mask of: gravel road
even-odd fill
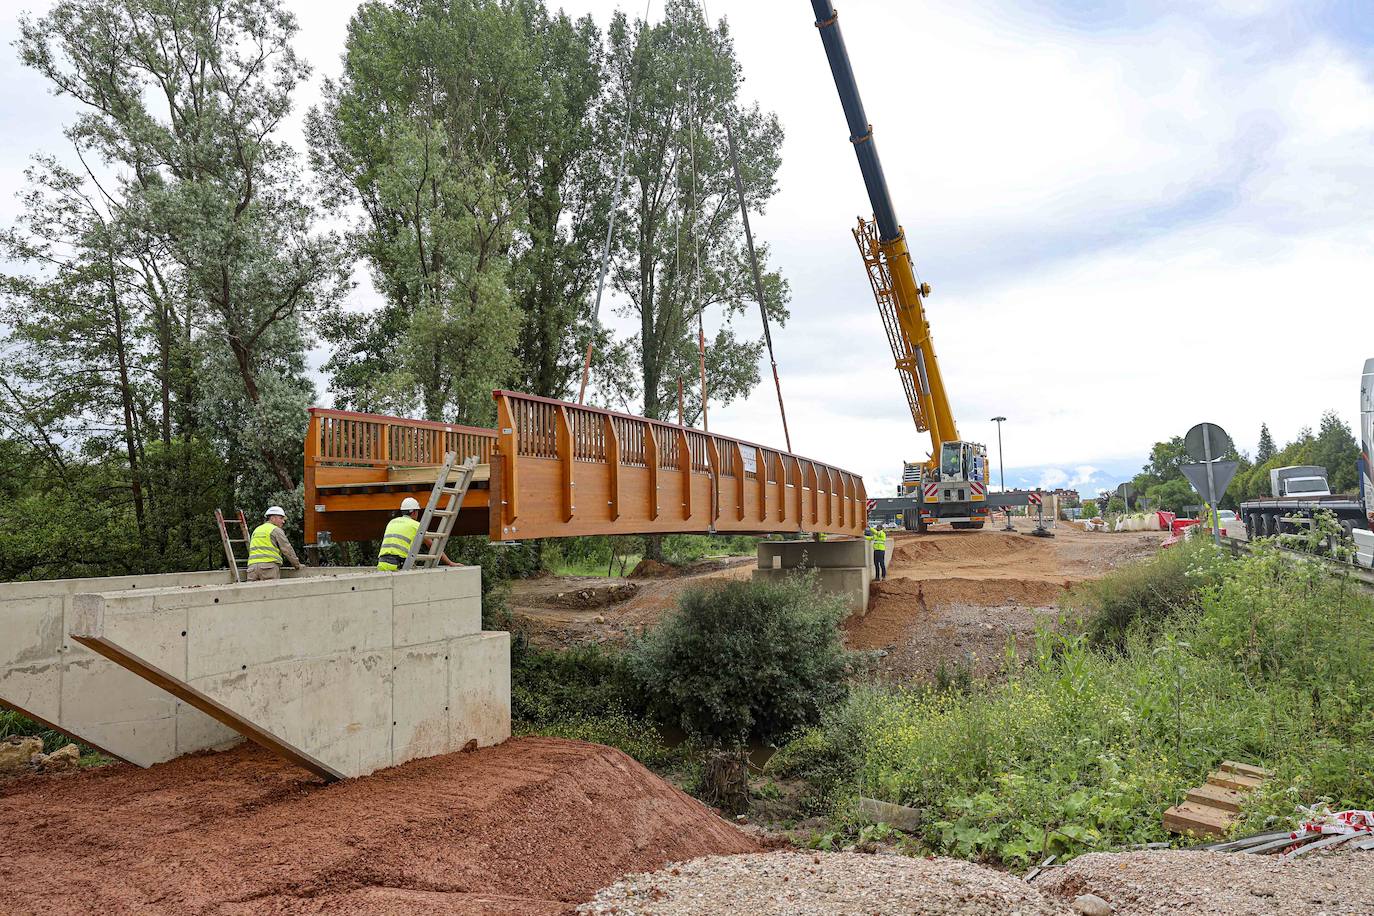
[[[1046,901],[1035,888],[1016,879],[960,860],[846,853],[773,852],[738,856],[713,856],[670,866],[658,872],[630,875],[598,893],[593,901],[580,907],[577,913],[604,916],[713,916],[725,913],[747,913],[753,916],[876,916],[888,914],[941,914],[1048,916],[1070,912],[1065,905]]]
[[[1034,881],[1040,892],[1068,899],[1087,893],[1098,895],[1113,904],[1113,916],[1151,916],[1181,913],[1202,913],[1229,916],[1264,916],[1299,913],[1311,916],[1366,916],[1374,912],[1374,853],[1363,851],[1306,854],[1285,863],[1274,856],[1178,850],[1113,854],[1099,853],[1084,855]]]
[[[1096,895],[1109,904],[1111,916],[1172,916],[1185,913],[1212,916],[1366,916],[1374,912],[1374,852],[1314,853],[1283,864],[1273,856],[1166,850],[1117,854],[1100,853],[1081,856],[1062,868],[1054,868],[1030,885],[1010,875],[960,860],[851,853],[777,852],[708,857],[670,865],[657,872],[628,875],[576,911],[589,916],[704,916],[726,913],[760,914],[764,916],[859,916],[971,914],[1077,915],[1074,901],[1082,895]]]

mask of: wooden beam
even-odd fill
[[[619,438],[611,415],[603,415],[608,488],[608,501],[609,517],[612,522],[618,520],[620,515],[620,480],[621,454]]]
[[[498,416],[497,447],[501,457],[502,466],[501,471],[502,487],[493,491],[502,494],[501,501],[502,518],[505,525],[513,525],[519,516],[519,496],[521,491],[517,460],[519,443],[514,416],[510,401],[507,397],[497,396]]]
[[[567,408],[561,405],[556,408],[556,450],[561,466],[561,479],[560,484],[564,521],[571,521],[575,515],[576,509],[574,470],[575,460],[572,425]]]
[[[649,519],[658,520],[660,511],[659,494],[660,485],[659,480],[659,464],[658,441],[653,422],[645,422],[645,459],[649,477],[648,500]]]
[[[691,480],[693,473],[693,462],[691,454],[689,439],[686,430],[680,427],[678,431],[679,441],[678,466],[681,473],[681,506],[684,519],[690,519],[692,515],[692,503]]]

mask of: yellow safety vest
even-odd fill
[[[885,551],[886,539],[886,530],[879,528],[875,529],[874,542],[874,551]]]
[[[249,565],[275,564],[281,565],[283,558],[281,551],[274,543],[271,536],[276,526],[270,522],[264,522],[252,531],[249,544]]]
[[[403,515],[391,520],[386,529],[381,547],[379,561],[376,567],[380,570],[393,571],[399,569],[404,557],[408,556],[413,541],[419,530],[420,524],[418,520]],[[393,561],[387,557],[393,558],[397,555],[403,559]]]

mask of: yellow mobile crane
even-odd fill
[[[853,233],[862,256],[917,431],[930,433],[931,451],[927,461],[905,463],[902,488],[907,510],[903,514],[906,527],[922,531],[932,524],[948,522],[955,528],[982,528],[989,515],[987,457],[985,445],[960,440],[934,349],[922,298],[931,294],[929,285],[917,281],[904,233],[897,220],[874,141],[872,126],[867,120],[833,5],[829,0],[812,0],[816,22],[850,131],[850,136],[874,213],[873,220],[860,219]]]

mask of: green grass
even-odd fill
[[[1260,829],[1268,816],[1291,817],[1297,804],[1327,799],[1335,807],[1368,807],[1374,794],[1374,599],[1311,565],[1295,565],[1271,552],[1231,560],[1200,544],[1109,576],[1107,590],[1174,597],[1157,603],[1133,600],[1131,620],[1116,639],[1115,624],[1088,617],[1087,633],[1113,634],[1096,650],[1085,635],[1041,633],[1031,659],[1011,661],[1007,682],[962,692],[859,690],[819,728],[801,736],[769,763],[770,771],[812,781],[816,800],[842,821],[856,793],[917,807],[927,825],[918,838],[927,849],[1022,867],[1052,852],[1062,855],[1172,838],[1161,827],[1161,814],[1223,759],[1239,759],[1271,767],[1277,775],[1248,802],[1241,830]],[[1173,578],[1202,583],[1181,603]],[[1115,614],[1118,604],[1097,604],[1096,613]]]

